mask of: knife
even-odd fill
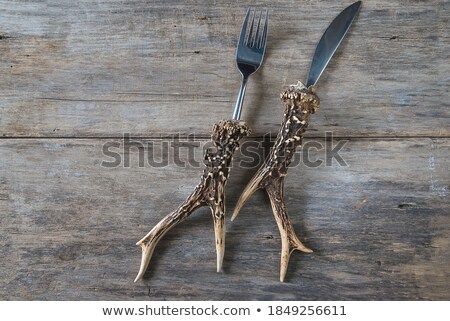
[[[279,95],[284,107],[283,119],[275,142],[267,158],[247,185],[241,195],[234,210],[231,220],[235,219],[242,207],[253,193],[259,189],[264,189],[267,193],[271,202],[272,210],[280,232],[282,244],[280,267],[280,282],[284,281],[291,253],[296,250],[308,253],[313,252],[299,240],[289,219],[284,198],[284,181],[287,174],[287,169],[291,162],[297,147],[301,146],[303,135],[308,125],[309,115],[318,111],[320,103],[315,86],[326,67],[348,31],[361,5],[362,1],[357,1],[342,11],[331,23],[322,36],[316,48],[305,85],[301,82],[290,86]]]

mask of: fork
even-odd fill
[[[240,119],[242,107],[246,89],[248,77],[256,72],[261,65],[264,55],[268,31],[268,13],[267,9],[261,10],[259,16],[255,34],[254,34],[254,26],[256,14],[256,9],[253,9],[252,19],[248,34],[247,33],[248,22],[251,12],[250,7],[247,11],[240,35],[236,52],[236,64],[242,76],[242,80],[233,115],[233,120],[238,120]],[[261,22],[263,15],[264,10],[264,26],[261,33]]]
[[[239,120],[247,81],[248,77],[258,69],[262,62],[267,36],[267,23],[268,17],[266,9],[263,31],[261,32],[262,11],[260,14],[256,31],[254,27],[256,10],[253,10],[253,16],[250,28],[247,35],[247,27],[251,10],[248,9],[244,22],[238,44],[236,56],[237,65],[243,77],[241,88],[232,120],[223,120],[218,122],[213,126],[211,138],[212,142],[212,147],[206,150],[204,159],[206,165],[200,178],[200,182],[193,191],[179,207],[160,220],[146,236],[136,243],[142,250],[141,264],[135,282],[142,278],[148,266],[157,244],[169,230],[187,218],[197,209],[207,205],[211,210],[214,223],[215,241],[217,261],[217,271],[221,271],[225,247],[225,188],[230,171],[234,152],[238,149],[240,140],[250,134],[251,130],[244,122]]]

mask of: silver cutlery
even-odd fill
[[[205,168],[199,183],[194,190],[180,206],[161,220],[148,234],[136,244],[142,248],[141,264],[135,282],[142,278],[148,266],[155,248],[157,244],[168,231],[191,215],[193,211],[206,205],[211,209],[214,225],[217,260],[217,271],[221,271],[225,247],[225,188],[229,174],[233,155],[235,151],[239,146],[239,141],[244,137],[250,134],[251,130],[244,122],[239,121],[241,109],[248,77],[258,69],[263,59],[267,38],[268,18],[267,9],[264,16],[260,13],[256,27],[255,25],[256,10],[254,10],[249,30],[247,30],[251,10],[247,10],[236,53],[236,59],[237,65],[243,76],[243,81],[232,120],[220,121],[213,126],[211,138],[214,145],[205,152]]]
[[[291,162],[297,147],[301,146],[303,134],[307,127],[309,115],[315,113],[319,108],[319,99],[316,93],[315,85],[325,68],[346,34],[356,15],[361,5],[359,0],[343,10],[333,21],[326,30],[317,45],[305,86],[302,82],[289,86],[280,96],[284,109],[283,120],[273,147],[269,155],[245,188],[239,199],[232,216],[231,221],[235,219],[243,205],[256,190],[263,189],[268,193],[274,215],[281,235],[282,245],[280,268],[280,282],[284,281],[290,256],[295,249],[308,253],[313,252],[299,240],[289,219],[284,198],[284,183],[288,167]]]
[[[242,107],[246,89],[248,79],[250,75],[257,71],[261,64],[264,56],[268,31],[268,10],[263,10],[260,12],[256,28],[256,32],[253,32],[256,14],[256,10],[253,10],[252,19],[248,33],[247,34],[248,21],[252,10],[248,9],[242,28],[242,29],[238,43],[236,54],[236,64],[242,76],[242,80],[233,115],[233,120],[238,120],[240,119]],[[261,24],[262,18],[264,27],[261,28]]]

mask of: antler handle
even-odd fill
[[[296,85],[292,85],[280,94],[281,100],[285,108],[283,116],[283,120],[275,142],[269,155],[245,188],[238,201],[233,213],[231,220],[234,220],[242,207],[253,193],[259,189],[265,189],[269,196],[271,203],[273,212],[279,229],[282,241],[282,247],[280,269],[280,281],[283,282],[285,277],[290,255],[294,250],[298,250],[308,253],[312,252],[312,250],[303,245],[296,235],[293,227],[289,219],[284,199],[284,179],[287,173],[287,169],[293,158],[296,148],[302,144],[303,134],[307,127],[309,115],[315,113],[319,108],[320,103],[313,86],[307,88],[304,84],[299,81]]]
[[[225,239],[225,187],[230,171],[230,167],[234,151],[239,148],[239,141],[244,137],[250,134],[251,130],[244,122],[230,120],[217,122],[213,127],[211,139],[214,145],[205,152],[205,161],[206,165],[200,183],[195,187],[193,192],[188,197],[177,209],[166,216],[143,238],[136,244],[142,248],[142,256],[140,269],[136,278],[135,282],[142,278],[148,266],[155,248],[160,239],[172,228],[187,218],[195,210],[200,207],[209,206],[211,210],[214,222],[216,248],[217,256],[217,272],[221,270],[224,253]]]

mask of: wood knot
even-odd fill
[[[417,204],[413,202],[401,202],[398,206],[399,209],[413,208],[417,207]]]

